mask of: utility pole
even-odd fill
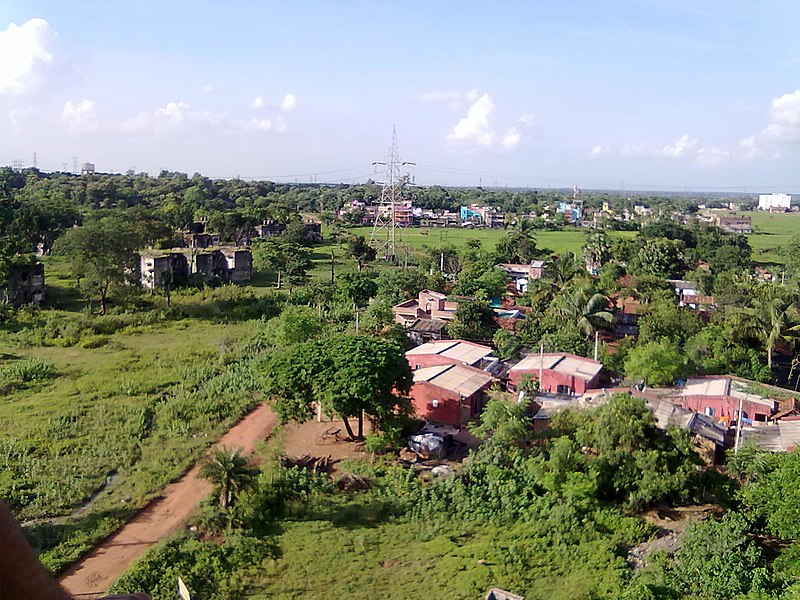
[[[335,276],[335,257],[333,247],[331,250],[331,284],[334,284]]]
[[[377,161],[372,164],[376,167],[380,165],[385,167],[385,179],[383,183],[380,200],[376,212],[370,243],[376,249],[378,256],[382,255],[385,261],[394,261],[396,249],[396,206],[402,199],[401,190],[407,179],[400,175],[400,167],[407,165],[412,165],[416,163],[400,161],[397,143],[396,130],[393,126],[392,142],[388,161]]]
[[[742,418],[743,403],[743,399],[740,395],[739,401],[739,405],[735,438],[734,452],[738,453],[740,445],[741,436]]]
[[[599,338],[599,331],[595,331],[594,348],[594,360],[596,361],[598,360]]]

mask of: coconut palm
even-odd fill
[[[612,254],[610,245],[607,234],[603,231],[598,231],[589,235],[582,249],[584,261],[587,269],[594,274],[606,263],[611,259]]]
[[[251,484],[258,472],[256,468],[248,466],[248,457],[242,455],[242,448],[235,449],[223,446],[212,449],[211,454],[200,470],[200,476],[210,481],[219,491],[219,503],[222,508],[227,509],[233,505],[242,490]]]
[[[772,368],[774,350],[782,342],[790,343],[800,337],[800,294],[797,289],[779,285],[766,283],[758,286],[754,289],[755,300],[754,306],[738,310],[734,314],[734,330],[742,337],[755,338],[762,342],[767,353],[767,367]]]
[[[597,292],[591,282],[586,280],[577,280],[562,290],[555,299],[550,311],[554,320],[565,324],[574,324],[587,338],[591,338],[595,331],[601,329],[609,329],[614,323],[614,316],[610,309],[610,303],[607,297]]]

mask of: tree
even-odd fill
[[[233,506],[240,492],[252,483],[258,473],[258,469],[248,466],[248,457],[242,456],[242,448],[235,449],[223,446],[213,448],[209,457],[200,469],[200,476],[210,481],[219,491],[219,505],[226,510]]]
[[[369,274],[360,272],[345,272],[336,276],[336,288],[338,293],[350,301],[357,307],[365,307],[368,303],[370,299],[374,297],[377,291],[377,285],[374,280]]]
[[[664,339],[680,346],[689,338],[699,332],[703,327],[703,323],[699,316],[687,308],[678,307],[673,299],[652,302],[647,306],[647,310],[640,318],[638,322],[639,328],[639,339],[641,343],[645,343]]]
[[[792,237],[784,248],[782,252],[787,272],[793,277],[800,277],[800,234],[797,234]]]
[[[348,246],[347,250],[348,256],[356,260],[359,272],[361,272],[366,264],[373,262],[376,258],[377,253],[375,248],[369,245],[365,237],[356,235],[351,237],[348,241]]]
[[[492,340],[498,354],[501,359],[506,360],[516,357],[518,354],[520,346],[520,339],[515,333],[506,329],[500,328],[494,334]]]
[[[670,342],[662,340],[657,342],[650,342],[634,348],[629,351],[624,363],[625,372],[627,377],[634,380],[644,380],[647,384],[656,386],[661,385],[671,384],[684,373],[686,366],[685,359],[681,351]]]
[[[451,338],[478,341],[485,341],[490,340],[497,326],[494,320],[494,312],[485,300],[461,301],[456,311],[454,318],[446,327],[447,331]]]
[[[535,237],[529,230],[515,230],[510,232],[498,242],[495,248],[495,252],[498,262],[527,264],[537,258],[546,254],[546,251],[538,248]]]
[[[800,333],[800,317],[798,306],[800,302],[800,292],[795,288],[773,284],[762,284],[754,290],[756,299],[755,306],[748,308],[744,308],[734,312],[735,332],[741,337],[750,337],[760,340],[763,344],[767,353],[767,365],[771,371],[774,351],[780,343],[790,342],[796,339]]]
[[[557,323],[576,326],[589,339],[597,329],[609,329],[614,324],[614,316],[610,309],[610,303],[607,297],[596,292],[592,282],[584,280],[579,280],[568,286],[556,297],[550,311],[551,315]]]
[[[118,215],[97,217],[88,221],[81,227],[71,229],[55,243],[55,251],[67,258],[72,274],[79,279],[82,286],[99,296],[101,315],[106,313],[108,292],[112,285],[133,284],[138,267],[138,257],[136,253],[141,244],[141,232],[127,220]]]
[[[611,247],[607,234],[603,231],[598,231],[589,235],[582,249],[583,257],[587,267],[593,274],[597,274],[602,267],[612,258]]]
[[[363,436],[362,414],[367,413],[376,424],[412,410],[407,396],[413,382],[413,377],[402,348],[391,341],[355,334],[341,334],[307,342],[296,347],[292,351],[273,354],[268,366],[270,375],[267,384],[275,410],[283,421],[293,419],[304,421],[312,417],[312,404],[317,403],[328,413],[339,417],[351,438],[360,440]],[[358,432],[354,435],[348,419],[358,417]]]
[[[274,237],[263,240],[258,240],[252,245],[253,261],[254,267],[259,270],[270,270],[276,273],[277,279],[276,287],[280,288],[284,277],[292,284],[299,284],[306,280],[308,271],[312,265],[309,250],[297,244],[289,243],[278,237]]]
[[[680,278],[686,270],[683,242],[664,238],[656,238],[647,241],[638,250],[631,263],[631,271],[638,274],[644,274],[670,278]]]

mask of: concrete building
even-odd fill
[[[418,298],[405,301],[396,305],[392,308],[395,322],[407,327],[419,319],[434,319],[448,322],[452,320],[458,307],[458,302],[447,302],[447,295],[429,290],[424,290],[419,293]]]
[[[543,276],[545,262],[541,260],[534,260],[527,264],[503,263],[496,266],[505,271],[519,293],[526,293],[531,280],[539,279]]]
[[[524,375],[539,381],[539,391],[567,395],[581,395],[591,389],[599,389],[603,366],[600,362],[566,353],[531,353],[508,370],[508,389],[516,390]]]
[[[769,194],[759,194],[758,207],[759,210],[774,211],[786,211],[790,210],[792,197],[788,194],[782,193],[773,193]]]
[[[414,373],[414,383],[410,393],[411,401],[417,417],[429,421],[463,427],[483,410],[486,402],[486,391],[495,380],[492,375],[480,369],[463,364],[445,364],[417,369]]]
[[[39,304],[43,301],[45,293],[44,264],[38,263],[19,265],[12,268],[4,289],[0,288],[2,292],[1,300],[14,306],[20,306],[26,304]]]
[[[726,216],[718,215],[716,218],[716,225],[721,229],[730,233],[739,234],[752,234],[753,232],[751,216]]]
[[[227,262],[228,280],[235,282],[249,281],[252,277],[252,255],[249,249],[238,247],[226,246],[219,248]]]
[[[183,252],[150,250],[140,253],[140,276],[142,286],[148,289],[163,287],[166,281],[166,274],[169,273],[170,285],[183,285],[188,282],[190,273],[190,266],[186,256]]]

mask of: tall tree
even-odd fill
[[[364,236],[352,236],[348,241],[348,256],[356,260],[359,272],[361,272],[366,265],[376,259],[376,252],[375,248],[369,245]]]
[[[583,280],[577,280],[563,289],[561,293],[557,295],[549,312],[555,321],[562,324],[576,326],[589,339],[597,329],[609,329],[614,324],[614,316],[611,311],[609,299],[596,291],[591,281]]]
[[[446,327],[448,334],[455,339],[463,339],[475,341],[490,341],[497,326],[494,320],[494,312],[485,300],[475,299],[477,300],[460,302],[453,319]]]
[[[276,287],[281,288],[284,278],[291,284],[300,284],[306,280],[308,271],[312,267],[310,251],[300,245],[287,242],[279,237],[275,237],[264,240],[258,240],[252,245],[253,261],[254,267],[259,270],[269,270],[275,273],[277,277]]]
[[[55,243],[55,251],[68,259],[71,273],[79,279],[81,286],[89,292],[98,295],[101,314],[106,314],[108,292],[112,285],[134,284],[138,270],[138,257],[136,253],[141,244],[141,232],[127,220],[116,214],[98,217],[87,221],[83,226],[71,229]]]
[[[267,386],[273,400],[273,406],[282,420],[296,419],[303,422],[312,416],[312,403],[318,403],[328,413],[339,417],[351,438],[360,440],[363,436],[362,414],[367,413],[377,424],[398,414],[410,412],[411,406],[406,394],[410,391],[413,377],[402,348],[392,342],[368,336],[349,334],[343,334],[310,341],[293,348],[290,352],[275,353],[270,360]],[[358,418],[358,431],[354,433],[349,422],[350,418]]]
[[[612,257],[611,246],[605,231],[598,231],[589,235],[583,246],[582,250],[584,261],[588,270],[596,275],[599,271]]]

